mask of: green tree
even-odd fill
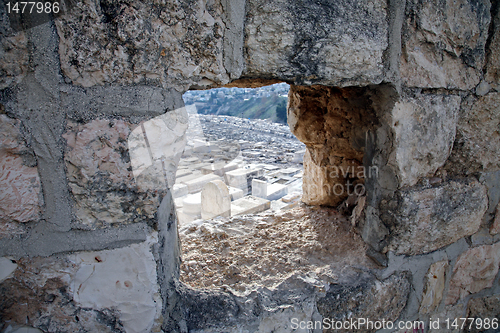
[[[287,111],[286,109],[287,103],[286,99],[282,99],[278,104],[276,108],[276,115],[277,121],[282,123],[286,123],[287,119]]]

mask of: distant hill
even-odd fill
[[[226,115],[249,119],[269,119],[274,122],[286,123],[286,107],[289,85],[284,83],[253,89],[247,88],[220,88],[202,91],[189,91],[184,94],[183,98],[186,104],[195,104],[199,114]]]

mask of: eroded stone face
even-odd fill
[[[0,325],[2,331],[9,325],[27,325],[38,328],[46,332],[96,332],[115,333],[160,332],[161,303],[156,276],[156,263],[150,248],[157,240],[154,232],[146,242],[112,250],[89,252],[82,252],[72,255],[61,255],[44,258],[39,257],[16,260],[17,268],[8,277],[0,283],[0,318],[2,318]]]
[[[161,187],[156,190],[142,190],[138,187],[133,174],[129,154],[127,140],[132,130],[139,125],[120,120],[97,119],[83,125],[69,121],[66,133],[62,135],[67,141],[68,146],[65,155],[69,186],[75,200],[75,214],[79,222],[88,227],[95,228],[117,223],[149,222],[154,224],[154,218],[158,201],[158,192],[166,189]]]
[[[21,121],[9,118],[5,115],[0,115],[0,238],[23,232],[24,227],[19,224],[38,220],[40,216],[43,200],[41,196],[41,185],[35,159],[31,150],[27,145],[21,135]]]
[[[407,86],[427,88],[443,88],[467,90],[475,87],[479,82],[484,61],[485,47],[490,19],[490,6],[489,1],[483,1],[472,2],[465,0],[455,1],[451,0],[441,1],[436,0],[424,2],[413,0],[406,3],[406,21],[404,25],[404,30],[400,71],[404,82]]]
[[[336,206],[354,192],[358,184],[358,195],[364,194],[362,186],[365,178],[370,177],[370,173],[377,171],[363,166],[363,159],[366,140],[366,133],[378,123],[366,90],[359,88],[339,89],[320,86],[305,87],[301,86],[291,86],[289,95],[288,110],[288,123],[293,134],[307,146],[304,162],[303,194],[302,201],[308,204]]]
[[[378,318],[375,320],[395,321],[405,306],[410,289],[409,274],[405,272],[393,274],[393,275],[382,281],[377,280],[373,277],[367,276],[366,274],[352,278],[351,282],[345,283],[332,284],[325,297],[318,300],[318,311],[325,318],[342,321],[351,318]],[[356,332],[372,332],[373,330],[366,327],[357,327]],[[353,330],[340,329],[335,331],[342,332],[349,332]]]
[[[24,31],[18,32],[13,31],[10,27],[9,18],[5,10],[5,6],[0,9],[0,90],[19,83],[26,74],[28,69],[29,54],[28,51],[28,41]]]
[[[383,213],[381,217],[385,224],[390,226],[392,239],[386,250],[393,251],[397,254],[416,255],[431,252],[455,242],[461,238],[475,233],[480,227],[482,218],[488,206],[487,192],[485,186],[472,179],[453,180],[435,187],[427,188],[410,188],[398,191],[395,199],[382,204]]]
[[[394,150],[390,158],[390,163],[395,165],[401,186],[411,186],[416,184],[420,178],[432,176],[438,168],[444,165],[451,151],[455,137],[458,114],[461,98],[453,95],[418,95],[413,98],[404,99],[396,103],[392,112],[392,126],[395,134],[393,146]]]
[[[446,304],[454,304],[460,299],[462,299],[470,294],[476,293],[484,289],[492,286],[499,269],[500,259],[500,242],[492,245],[485,245],[469,249],[459,257],[453,269],[453,274],[449,285],[449,289],[446,300]]]
[[[498,130],[500,123],[500,114],[499,110],[500,100],[500,93],[491,93],[478,99],[469,99],[464,105],[460,115],[457,127],[457,135],[453,150],[446,168],[453,172],[460,173],[467,173],[481,171],[486,172],[495,171],[500,169],[500,157],[498,153],[500,150],[500,134]]]
[[[381,82],[383,75],[383,53],[387,46],[388,27],[385,1],[356,2],[344,1],[283,1],[273,1],[253,0],[246,3],[245,45],[247,67],[244,75],[255,77],[272,77],[296,82],[299,84],[312,83],[336,86],[365,85]]]
[[[12,277],[7,279],[0,284],[0,316],[3,320],[0,324],[0,329],[5,330],[8,325],[21,326],[27,325],[39,328],[46,332],[71,332],[88,331],[109,333],[124,332],[116,311],[109,309],[94,309],[78,307],[73,301],[69,280],[76,270],[77,264],[65,257],[42,258],[22,259],[17,261],[18,268],[14,272]]]
[[[497,296],[483,297],[469,300],[467,307],[467,318],[481,318],[482,321],[486,318],[492,319],[495,318],[500,318],[500,297],[498,294]],[[477,325],[473,325],[472,329],[468,331],[470,332],[476,333],[484,332],[483,326]]]
[[[128,333],[137,333],[158,331],[159,325],[157,321],[161,315],[161,300],[157,284],[156,269],[156,263],[150,248],[154,242],[158,242],[154,233],[147,242],[113,250],[78,253],[71,258],[78,267],[71,281],[71,288],[73,292],[73,299],[79,307],[99,310],[112,308],[117,310],[119,319],[123,326],[124,331]]]
[[[151,2],[133,1],[118,2],[111,0],[101,1],[87,0],[76,4],[70,14],[57,19],[56,24],[60,40],[59,49],[62,72],[76,84],[86,87],[108,83],[125,84],[145,83],[161,86],[182,87],[185,91],[194,82],[201,85],[223,84],[228,82],[228,77],[223,66],[223,55],[222,48],[225,26],[221,18],[222,7],[218,0],[209,2],[202,0],[188,2],[184,1],[155,1]]]

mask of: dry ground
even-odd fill
[[[355,233],[347,218],[343,216],[334,209],[302,205],[296,208],[275,213],[267,212],[256,215],[247,215],[203,221],[195,221],[180,228],[179,232],[181,241],[182,251],[181,280],[192,287],[201,288],[227,287],[240,292],[258,286],[273,287],[292,274],[315,274],[319,278],[328,282],[334,282],[341,271],[348,266],[354,267],[375,268],[374,264],[365,254],[365,245],[360,236]]]

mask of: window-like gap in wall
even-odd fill
[[[311,273],[333,282],[336,276],[335,271],[347,264],[373,265],[364,254],[364,245],[358,235],[352,232],[349,220],[333,208],[321,208],[299,205],[302,189],[302,164],[305,146],[294,137],[280,112],[286,101],[288,86],[283,83],[258,89],[242,88],[227,88],[188,92],[183,96],[189,116],[189,124],[187,135],[188,144],[180,161],[175,184],[172,190],[179,220],[179,232],[182,249],[181,281],[193,287],[221,287],[243,292],[259,285],[273,287],[293,274],[306,275]]]

